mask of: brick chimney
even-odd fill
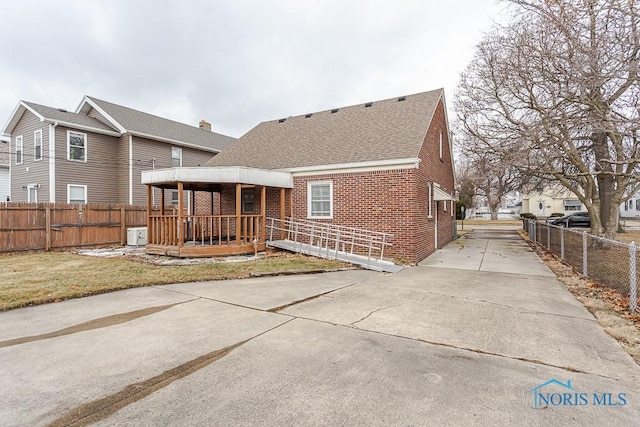
[[[205,130],[211,132],[211,123],[205,120],[201,120],[199,123],[199,128],[203,130]]]

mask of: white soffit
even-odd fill
[[[181,182],[206,183],[214,184],[219,183],[237,183],[282,188],[293,188],[293,178],[292,174],[288,172],[234,166],[232,167],[186,167],[163,169],[148,171],[143,171],[141,180],[142,184],[164,184]]]

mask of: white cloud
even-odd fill
[[[0,121],[6,120],[20,99],[73,109],[85,94],[195,125],[202,118],[211,121],[218,132],[239,136],[261,121],[275,118],[444,87],[451,101],[459,73],[471,58],[474,46],[499,12],[492,0],[455,0],[446,2],[398,0],[394,1],[291,1],[221,1],[55,1],[11,2],[3,8],[3,24],[0,28]]]

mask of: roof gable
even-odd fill
[[[329,110],[261,123],[244,135],[235,143],[209,161],[207,166],[244,166],[268,169],[289,169],[301,167],[417,158],[438,103],[442,100],[443,89],[363,104]]]
[[[42,122],[47,121],[61,125],[99,133],[103,133],[113,135],[118,135],[117,131],[113,128],[92,117],[89,117],[85,115],[67,111],[63,109],[54,108],[26,101],[20,101],[14,110],[3,130],[3,134],[10,134],[16,126],[26,111],[30,111]]]
[[[101,116],[119,129],[121,133],[129,133],[143,137],[182,145],[208,149],[213,152],[218,152],[237,140],[235,138],[204,130],[178,122],[91,97],[86,95],[76,111],[87,114],[94,108]]]

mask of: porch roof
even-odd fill
[[[448,201],[446,200],[456,201],[457,199],[453,196],[449,194],[437,186],[434,186],[434,200],[439,201]]]
[[[192,184],[191,187],[205,186],[209,186],[217,184],[235,183],[282,188],[293,188],[293,175],[289,172],[269,170],[238,166],[219,167],[183,167],[153,170],[149,171],[142,171],[141,183],[163,187],[173,187],[179,182]]]

